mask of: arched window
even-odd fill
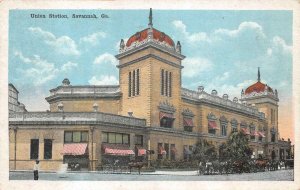
[[[216,116],[212,113],[209,113],[207,117],[208,121],[208,133],[211,134],[215,135],[216,134],[216,130],[218,129],[216,120],[217,120]]]
[[[221,136],[227,136],[227,127],[228,121],[225,116],[221,116],[220,119],[221,132]]]
[[[231,131],[233,132],[237,132],[238,128],[237,130],[238,126],[238,123],[236,119],[233,119],[230,121],[231,125]]]

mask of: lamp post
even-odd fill
[[[17,144],[17,138],[16,140],[17,136],[17,131],[18,127],[14,126],[13,128],[14,132],[14,170],[16,170],[16,151],[17,147],[16,142]]]
[[[150,155],[151,157],[150,150],[150,138],[149,136],[148,143],[148,168],[150,168],[150,162],[151,160]]]
[[[93,138],[94,134],[93,136],[94,129],[93,125],[90,129],[91,133],[91,148],[92,156],[91,154],[92,159],[91,166],[91,170],[95,169],[94,168],[94,158],[93,143]]]

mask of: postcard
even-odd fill
[[[205,188],[222,189],[299,189],[297,169],[297,152],[299,116],[299,63],[299,40],[299,2],[291,0],[285,3],[274,0],[266,2],[255,1],[251,2],[236,1],[231,4],[225,1],[199,2],[164,1],[155,3],[134,1],[53,1],[1,2],[2,37],[1,58],[2,62],[1,89],[1,135],[1,189],[15,189],[23,187],[34,189],[96,189],[100,188],[117,189],[162,189],[166,188],[185,189]]]

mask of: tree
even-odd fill
[[[245,160],[249,159],[252,153],[252,152],[249,146],[248,139],[243,133],[239,132],[232,132],[227,141],[226,145],[224,145],[224,151],[222,151],[223,155],[222,156],[232,160]]]
[[[208,140],[203,139],[199,139],[195,145],[195,147],[193,151],[193,155],[194,159],[195,159],[202,162],[206,162],[214,160],[217,158],[217,154],[216,151],[215,146],[207,141]]]

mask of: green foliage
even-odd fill
[[[248,139],[243,133],[239,132],[233,132],[229,137],[226,144],[222,144],[220,148],[221,149],[223,149],[220,152],[220,159],[227,160],[225,159],[236,160],[245,160],[249,159],[252,153],[252,152],[249,146]]]
[[[217,153],[214,145],[210,143],[206,140],[199,139],[195,145],[195,147],[193,151],[193,159],[203,162],[206,162],[214,160],[217,158]]]

